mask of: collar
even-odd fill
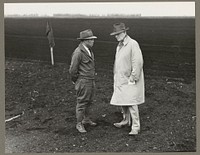
[[[82,43],[80,43],[79,46],[80,50],[91,59],[94,60],[94,55],[92,54],[93,53],[88,50],[90,49],[88,48]],[[91,57],[88,52],[89,51],[91,55]]]
[[[88,47],[83,43],[84,44],[82,44],[85,49],[90,52]]]
[[[123,40],[124,41],[120,41],[118,45],[119,46],[126,46],[128,44],[129,40],[130,37],[127,35],[126,35]]]
[[[131,38],[127,35],[126,35],[122,43],[123,43],[123,44],[125,47],[128,43],[130,39]]]
[[[80,42],[79,47],[81,50],[82,51],[88,53],[88,49],[82,42],[81,44]]]
[[[92,57],[90,49],[84,44],[82,44],[84,48],[85,48],[91,58],[91,55]]]

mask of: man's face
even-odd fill
[[[117,40],[119,42],[123,40],[126,34],[125,32],[121,32],[121,33],[115,35],[115,37]]]
[[[84,41],[86,46],[91,47],[94,45],[94,39],[89,39]]]

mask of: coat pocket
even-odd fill
[[[89,62],[91,60],[87,59],[83,59],[85,60],[81,61],[85,64]]]
[[[90,60],[89,57],[85,56],[83,57],[82,58],[82,62],[85,64],[89,63]]]
[[[120,85],[127,85],[128,83],[128,78],[124,75],[120,75],[120,78],[118,78],[119,84]]]
[[[126,84],[128,85],[123,85],[121,88],[122,97],[126,100],[131,102],[132,101],[137,99],[138,95],[138,90],[136,85],[130,85]]]

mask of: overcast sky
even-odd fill
[[[67,13],[72,14],[84,14],[89,15],[93,14],[97,15],[118,14],[140,14],[143,16],[195,16],[195,2],[119,2],[99,3],[101,2],[95,3],[85,3],[87,2],[81,3],[71,3],[68,2],[64,3],[4,3],[4,15],[18,14],[22,15],[26,14],[51,15],[59,13],[63,14]]]

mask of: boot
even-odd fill
[[[129,125],[129,127],[131,122],[130,121],[130,115],[129,111],[127,107],[122,107],[123,119],[122,121],[118,123],[114,123],[114,126],[118,128],[121,128],[122,126]]]
[[[128,113],[124,114],[123,112],[123,118],[124,118],[121,122],[117,123],[114,123],[114,126],[118,128],[121,128],[122,126],[129,125],[130,127],[130,114]]]
[[[76,124],[76,128],[80,133],[84,133],[87,132],[84,127],[84,125],[80,122]]]
[[[118,123],[114,123],[114,126],[118,128],[122,128],[120,127],[124,126],[128,124],[128,120],[122,120],[122,121]]]
[[[89,119],[90,120],[84,120],[83,119],[82,124],[88,124],[92,126],[96,126],[98,124],[94,122]]]

